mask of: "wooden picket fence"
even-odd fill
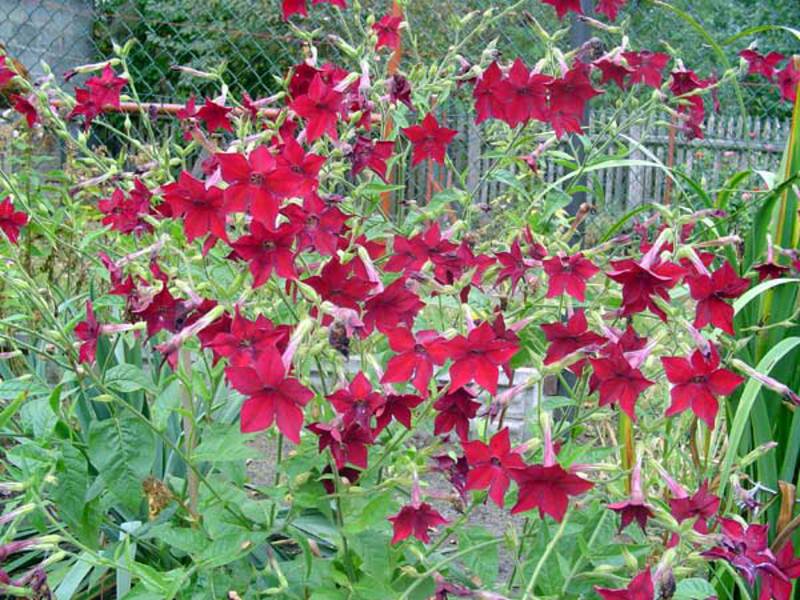
[[[774,118],[711,114],[705,123],[703,139],[688,140],[667,123],[645,129],[633,128],[625,134],[640,143],[644,150],[635,149],[626,157],[633,160],[646,161],[681,170],[685,174],[703,182],[704,188],[710,191],[718,190],[730,175],[744,169],[774,171],[779,165],[789,131],[789,122]],[[596,206],[607,211],[624,211],[640,203],[662,202],[673,192],[664,169],[658,166],[633,166],[607,169],[592,172],[587,183],[593,190],[602,190],[603,198],[592,197]],[[494,161],[484,156],[489,149],[480,126],[475,126],[466,114],[448,116],[447,126],[459,130],[459,135],[449,149],[449,156],[458,171],[468,168],[467,187],[470,191],[478,187],[474,197],[476,202],[484,203],[502,194],[508,185],[491,177],[483,177]],[[405,197],[423,203],[430,200],[432,194],[453,184],[454,175],[448,169],[423,163],[405,173]],[[553,183],[566,173],[565,166],[543,159],[539,164],[544,182]],[[598,110],[590,116],[589,131],[596,132],[608,119],[610,114]],[[619,144],[633,146],[621,138]]]

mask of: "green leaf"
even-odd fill
[[[102,516],[96,499],[87,503],[87,490],[89,486],[88,466],[84,455],[73,446],[66,442],[61,445],[61,455],[56,465],[56,475],[59,483],[52,488],[54,504],[57,508],[60,517],[69,526],[76,537],[90,548],[96,548],[98,544],[99,527],[102,520]]]
[[[689,578],[678,582],[673,600],[704,600],[717,594],[716,590],[709,582],[704,579],[698,578]]]
[[[242,434],[237,423],[232,424],[214,423],[205,429],[201,442],[195,449],[192,456],[194,460],[213,462],[240,461],[259,457],[259,452],[254,448],[247,445],[255,436]]]
[[[240,531],[221,536],[210,543],[198,554],[193,557],[195,562],[208,569],[215,568],[231,563],[249,554],[257,544],[262,542],[266,537],[266,533],[255,533],[247,531]]]
[[[465,567],[474,573],[481,580],[481,584],[490,588],[497,578],[499,567],[498,550],[497,545],[485,547],[479,552],[473,552],[466,555],[463,560]],[[458,548],[462,550],[496,538],[497,533],[478,527],[470,527],[458,532]]]
[[[151,429],[144,423],[128,413],[105,420],[91,423],[88,439],[88,453],[92,464],[97,470],[110,491],[122,504],[132,512],[136,512],[142,500],[141,482],[150,473],[155,457],[155,440]]]
[[[789,283],[800,283],[800,279],[794,278],[781,278],[777,279],[769,279],[762,282],[750,289],[744,294],[735,300],[733,304],[734,310],[734,314],[737,314],[754,299],[762,295],[762,293],[772,288]]]
[[[0,429],[3,429],[18,411],[26,399],[27,394],[21,393],[4,408],[0,414]]]
[[[27,392],[30,397],[38,396],[48,394],[50,390],[40,382],[29,377],[24,378],[11,379],[0,382],[0,400],[13,400],[18,398],[23,392]]]
[[[105,376],[105,384],[112,389],[122,393],[144,390],[155,392],[156,388],[151,378],[139,367],[129,364],[120,364],[109,369]]]
[[[82,553],[74,564],[63,578],[54,592],[55,600],[69,600],[73,598],[81,584],[94,566],[90,561],[92,557],[87,553]]]
[[[729,479],[732,466],[738,453],[744,432],[749,420],[750,414],[761,387],[761,382],[751,379],[747,383],[738,404],[733,421],[730,427],[728,447],[720,469],[720,485],[718,495],[722,497]],[[757,371],[765,375],[769,374],[775,365],[787,354],[800,344],[800,337],[791,337],[783,340],[773,347],[768,352],[756,367]]]
[[[351,511],[358,515],[353,519],[349,519],[346,525],[346,532],[354,534],[359,533],[375,525],[384,521],[391,513],[395,503],[391,492],[387,491],[375,495],[371,497],[367,496],[360,509]]]

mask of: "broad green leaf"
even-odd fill
[[[151,429],[144,423],[128,412],[107,420],[91,423],[88,440],[88,451],[90,459],[111,492],[125,507],[134,513],[139,506],[143,497],[141,485],[145,477],[149,474],[155,458],[155,440]]]
[[[130,364],[120,364],[113,367],[106,373],[104,382],[107,386],[119,392],[134,392],[140,390],[146,390],[154,393],[156,389],[151,377],[140,368]]]
[[[83,454],[71,444],[64,442],[61,446],[61,454],[56,466],[56,476],[59,484],[53,487],[53,499],[60,518],[70,527],[72,532],[78,539],[91,548],[96,548],[98,544],[98,534],[102,517],[96,500],[87,501],[87,492],[89,485],[88,465]]]
[[[255,436],[241,433],[238,423],[231,424],[213,423],[205,429],[201,442],[194,450],[192,456],[194,460],[213,462],[238,461],[259,457],[259,452],[254,448],[247,445]]]
[[[481,551],[467,554],[463,560],[465,567],[480,579],[483,585],[491,588],[497,578],[499,569],[498,551],[497,544],[482,549]],[[461,550],[496,538],[499,532],[491,532],[479,527],[469,527],[458,532],[458,548]]]
[[[781,278],[777,279],[769,279],[762,282],[750,289],[744,294],[735,300],[733,304],[735,314],[737,314],[754,299],[760,296],[769,289],[790,283],[800,283],[800,279],[794,278]]]
[[[673,600],[704,600],[717,594],[716,590],[707,580],[699,578],[689,578],[678,582]]]
[[[18,411],[26,399],[27,395],[24,392],[20,394],[5,407],[0,414],[0,429],[3,429]]]

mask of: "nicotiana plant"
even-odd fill
[[[15,81],[25,91],[12,99],[22,137],[52,136],[68,148],[73,164],[53,181],[36,186],[33,173],[0,171],[4,309],[0,323],[4,453],[0,587],[11,596],[155,598],[567,598],[644,599],[734,597],[788,600],[800,569],[793,547],[793,506],[771,537],[745,469],[774,449],[767,444],[742,457],[728,443],[728,400],[745,382],[777,391],[793,406],[799,397],[767,373],[737,358],[736,305],[758,280],[788,274],[770,242],[761,262],[740,273],[729,259],[738,237],[708,235],[726,216],[722,209],[642,205],[591,245],[579,236],[586,210],[570,216],[565,202],[591,170],[633,164],[619,138],[628,126],[675,118],[685,135],[700,137],[707,103],[719,85],[733,85],[746,68],[777,82],[785,99],[794,101],[799,72],[793,59],[745,49],[742,66],[704,79],[671,54],[634,48],[621,27],[591,21],[618,44],[597,57],[586,48],[560,50],[566,28],[551,34],[533,25],[546,50],[536,66],[487,50],[480,58],[459,55],[466,40],[522,8],[525,2],[461,18],[452,48],[440,63],[391,72],[385,59],[414,34],[400,16],[364,16],[362,7],[331,0],[337,15],[363,36],[357,48],[333,36],[351,66],[320,61],[314,42],[325,33],[295,28],[307,51],[271,98],[231,97],[220,73],[192,73],[220,84],[218,98],[190,99],[178,109],[141,103],[126,64],[129,44],[105,62],[77,67],[71,76],[88,76],[71,97],[48,79],[30,85],[0,56],[0,84]],[[521,207],[499,238],[481,237],[474,193],[447,153],[457,138],[444,108],[450,99],[470,104],[492,144],[489,173],[503,173],[505,200]],[[403,199],[397,175],[421,163],[451,169],[453,183],[428,199]],[[595,136],[585,135],[581,122],[588,103],[614,86],[620,96],[616,116]],[[554,184],[544,183],[537,170],[545,161],[560,161],[568,173]],[[50,268],[77,258],[82,275],[65,283]],[[178,120],[182,136],[161,135],[159,110]],[[284,19],[307,15],[307,2],[283,0]],[[596,10],[613,23],[624,2],[600,0]],[[579,1],[550,0],[560,18],[580,10]],[[119,152],[100,152],[93,134],[114,136]],[[647,161],[680,182],[651,154]]]

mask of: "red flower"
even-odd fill
[[[338,7],[342,9],[346,9],[347,7],[346,0],[312,0],[312,6],[314,6],[325,3],[333,5]]]
[[[405,382],[411,380],[414,387],[424,396],[428,396],[428,386],[433,373],[433,367],[434,361],[427,351],[428,346],[440,338],[435,330],[426,330],[418,332],[415,337],[410,330],[399,327],[384,331],[391,349],[395,354],[387,363],[386,371],[381,380],[382,384]]]
[[[551,364],[581,349],[589,346],[602,344],[606,341],[604,337],[588,330],[588,325],[583,308],[576,311],[568,320],[566,325],[559,323],[542,324],[541,326],[546,338],[550,343],[544,361],[545,366]]]
[[[315,194],[319,184],[319,173],[326,160],[323,156],[312,153],[306,153],[302,146],[291,136],[287,136],[277,159],[277,168],[271,178],[271,184],[279,194],[285,197],[294,197],[305,198]]]
[[[634,577],[626,588],[620,589],[611,589],[595,586],[595,591],[605,600],[652,600],[654,596],[654,588],[650,568],[638,574]]]
[[[502,119],[511,127],[526,123],[532,119],[547,121],[549,116],[548,103],[547,105],[548,86],[552,81],[552,77],[545,75],[531,72],[521,59],[517,58],[510,69],[505,85],[500,90],[505,103],[501,113],[497,117]]]
[[[641,457],[634,467],[631,474],[631,493],[629,499],[621,502],[608,504],[608,508],[620,514],[621,518],[619,532],[621,532],[631,523],[635,520],[640,527],[643,533],[646,533],[646,526],[648,519],[653,518],[653,508],[646,502],[642,488],[641,481]]]
[[[437,119],[429,112],[420,125],[416,125],[402,129],[403,134],[411,141],[413,148],[412,167],[427,158],[444,165],[445,149],[459,132],[455,130],[440,126]]]
[[[217,358],[227,358],[231,366],[249,366],[255,364],[259,356],[264,352],[273,348],[281,352],[285,350],[291,333],[291,328],[286,325],[275,326],[266,316],[259,315],[255,321],[250,320],[241,315],[237,307],[235,316],[231,321],[229,331],[218,331],[205,345],[212,350]]]
[[[595,11],[606,16],[610,21],[615,21],[618,15],[619,9],[625,6],[626,0],[598,0]]]
[[[631,67],[626,65],[618,58],[610,58],[605,57],[591,63],[601,71],[602,76],[600,83],[604,84],[611,80],[621,89],[626,89],[629,85],[626,81],[635,71]]]
[[[329,424],[323,423],[314,423],[308,426],[308,429],[318,436],[318,444],[319,452],[323,452],[328,447],[338,470],[344,469],[347,463],[363,469],[368,467],[368,446],[373,443],[373,435],[369,429],[364,429],[355,422],[345,426],[342,419],[338,418]]]
[[[67,118],[72,119],[77,116],[84,116],[84,131],[88,130],[94,119],[103,113],[103,107],[97,104],[96,100],[89,90],[78,88],[75,91],[76,104],[69,114]]]
[[[28,127],[31,128],[40,120],[39,114],[33,104],[26,98],[20,95],[13,94],[9,97],[13,104],[13,108],[20,114],[25,117]]]
[[[589,359],[592,366],[596,384],[599,390],[600,400],[600,406],[616,403],[632,420],[636,421],[635,410],[635,404],[640,394],[654,383],[644,377],[638,368],[633,368],[620,349],[618,347],[606,357]]]
[[[359,310],[358,303],[364,300],[375,284],[367,279],[361,272],[356,272],[360,260],[355,259],[343,266],[338,257],[334,256],[323,267],[319,275],[307,278],[303,281],[312,287],[323,299],[327,300],[340,307]]]
[[[668,381],[673,384],[670,393],[672,402],[665,415],[669,416],[682,412],[691,407],[696,416],[705,422],[709,429],[713,429],[718,407],[717,396],[729,396],[743,381],[742,377],[726,369],[719,368],[720,358],[716,346],[710,342],[710,352],[707,357],[698,349],[693,352],[690,358],[676,357],[662,357],[661,359]]]
[[[79,362],[87,363],[91,364],[95,361],[97,345],[101,332],[101,328],[95,317],[91,300],[86,300],[86,320],[77,324],[74,330],[74,334],[82,343],[79,349]]]
[[[27,214],[21,211],[15,211],[10,197],[7,197],[0,202],[0,229],[10,242],[16,246],[21,228],[27,224],[29,219]]]
[[[755,75],[759,74],[771,81],[774,77],[777,64],[784,60],[785,56],[777,52],[770,52],[765,56],[751,49],[746,49],[739,52],[739,56],[743,58],[748,64],[748,74]]]
[[[307,93],[296,98],[292,101],[290,108],[299,116],[307,120],[306,140],[310,143],[326,134],[333,140],[338,140],[337,126],[342,110],[343,94],[324,83],[320,75],[316,74],[311,82]]]
[[[701,554],[706,558],[727,561],[743,575],[749,584],[753,586],[757,574],[771,572],[781,577],[785,577],[775,565],[776,560],[768,546],[768,525],[749,524],[744,526],[734,519],[720,518],[722,538],[719,545]]]
[[[555,8],[557,15],[561,21],[568,11],[572,11],[580,15],[584,14],[582,9],[580,0],[541,0],[545,4],[549,4]]]
[[[414,110],[411,98],[411,94],[412,90],[410,84],[406,78],[398,74],[394,74],[388,81],[388,91],[391,102],[396,104],[398,102],[405,104],[410,110]]]
[[[790,60],[784,68],[777,73],[776,81],[779,87],[780,92],[783,99],[789,102],[795,102],[797,95],[797,90],[800,83],[800,68],[796,67],[793,60]]]
[[[250,225],[250,234],[243,236],[231,243],[236,255],[249,263],[249,267],[253,277],[253,288],[258,287],[264,284],[274,272],[280,277],[287,279],[297,279],[294,265],[295,253],[292,248],[299,227],[289,223],[283,223],[274,231],[268,229],[257,221],[252,221]]]
[[[13,78],[17,76],[16,72],[13,68],[13,64],[7,62],[7,57],[4,55],[0,55],[0,88],[4,88]],[[11,68],[8,68],[10,64]]]
[[[523,469],[510,470],[509,473],[519,486],[519,500],[511,510],[511,514],[516,514],[538,508],[541,519],[546,513],[558,522],[562,521],[567,509],[569,496],[575,496],[583,494],[593,487],[592,483],[564,469],[558,463],[547,466],[543,465],[530,465]]]
[[[294,14],[299,14],[302,16],[308,16],[307,7],[307,0],[282,0],[282,15],[284,20],[288,20],[288,18]]]
[[[519,349],[519,344],[514,337],[499,338],[494,328],[487,322],[483,322],[466,336],[458,335],[450,340],[437,340],[429,345],[428,351],[437,364],[442,364],[448,359],[452,359],[453,362],[449,369],[451,390],[460,388],[473,380],[493,395],[496,394],[500,366],[508,362]]]
[[[445,394],[434,403],[433,407],[438,413],[434,421],[434,435],[440,435],[455,429],[457,435],[463,441],[468,440],[470,420],[476,415],[481,405],[473,399],[477,396],[463,387],[453,390],[451,386]]]
[[[774,569],[766,569],[762,570],[760,595],[758,600],[791,600],[793,586],[790,580],[800,578],[800,562],[795,555],[792,541],[788,540],[784,546],[779,550],[775,558]]]
[[[675,286],[684,274],[684,270],[679,266],[667,261],[661,261],[658,255],[658,249],[654,246],[639,262],[627,259],[612,262],[613,270],[606,275],[622,285],[622,315],[627,316],[641,312],[648,309],[666,322],[666,313],[660,309],[653,299],[656,294],[668,302],[669,298],[668,290]]]
[[[584,257],[582,252],[568,257],[562,256],[556,256],[543,261],[543,267],[549,278],[549,285],[546,298],[554,298],[566,293],[580,302],[585,301],[586,282],[601,270]]]
[[[233,132],[233,126],[227,115],[234,109],[217,103],[207,98],[206,97],[205,104],[196,112],[196,118],[204,122],[208,131],[213,133],[219,129],[222,129],[229,132]]]
[[[151,213],[151,202],[152,192],[137,178],[134,182],[134,188],[128,196],[122,189],[116,189],[108,199],[101,199],[98,203],[98,209],[105,215],[101,222],[105,225],[109,225],[112,229],[125,234],[133,233],[138,234],[151,231],[153,227],[141,217]]]
[[[759,282],[769,279],[775,279],[780,278],[787,274],[790,270],[790,268],[776,263],[767,261],[767,262],[752,266],[759,276]]]
[[[301,227],[297,234],[297,252],[311,247],[322,256],[330,256],[336,253],[341,233],[345,223],[349,217],[333,206],[328,206],[315,194],[305,198],[302,207],[295,204],[290,204],[281,211],[288,218],[290,223],[295,224]]]
[[[563,77],[551,80],[547,85],[550,96],[550,108],[549,121],[559,138],[567,131],[581,133],[581,125],[586,103],[593,97],[604,92],[593,87],[590,79],[588,66],[579,64],[572,68]]]
[[[241,430],[245,433],[261,431],[269,427],[276,421],[279,430],[291,441],[298,444],[303,421],[303,408],[315,395],[296,379],[288,377],[280,355],[276,349],[267,349],[258,356],[254,364],[247,366],[230,366],[226,368],[226,377],[232,386],[247,397],[241,409]]]
[[[692,298],[697,301],[696,312],[694,323],[694,328],[701,329],[710,323],[730,335],[734,335],[733,319],[734,315],[734,308],[724,300],[738,297],[746,291],[750,283],[748,279],[738,277],[730,263],[726,261],[721,267],[712,273],[710,277],[706,275],[700,275],[687,278]]]
[[[461,456],[456,460],[445,454],[432,457],[433,464],[432,470],[442,473],[448,481],[466,506],[467,500],[466,483],[469,470],[469,466],[465,457]]]
[[[411,429],[412,410],[424,401],[424,398],[411,394],[397,395],[399,394],[388,394],[383,405],[378,411],[376,418],[377,421],[376,432],[382,431],[393,419],[399,422],[407,429]]]
[[[695,494],[691,496],[677,497],[670,498],[669,503],[671,514],[679,523],[685,520],[696,518],[693,528],[700,533],[708,533],[707,523],[709,519],[716,515],[719,509],[720,503],[720,499],[716,496],[710,493],[708,489],[708,482],[704,481]]]
[[[92,98],[93,103],[103,109],[110,107],[116,108],[120,108],[120,97],[121,91],[129,81],[125,78],[117,77],[113,69],[110,65],[106,65],[103,70],[101,77],[93,76],[86,81],[86,85]]]
[[[538,260],[529,256],[523,256],[519,241],[515,239],[512,243],[509,252],[499,252],[495,253],[495,257],[502,267],[497,275],[496,284],[499,285],[507,279],[511,279],[511,292],[513,294],[518,283],[525,278],[527,271],[538,264]]]
[[[449,523],[442,515],[427,503],[421,502],[406,505],[395,515],[387,519],[393,524],[394,533],[391,543],[396,544],[412,535],[424,543],[430,543],[429,530],[437,526]]]
[[[473,89],[473,96],[475,100],[476,125],[491,117],[500,119],[504,118],[505,103],[510,92],[510,88],[497,61],[493,61],[482,73]]]
[[[385,399],[378,393],[374,391],[372,385],[363,373],[359,372],[350,383],[348,387],[338,390],[327,397],[335,409],[342,417],[345,426],[355,423],[365,430],[371,430],[371,419],[385,405]]]
[[[388,286],[380,293],[367,300],[364,306],[365,312],[363,319],[367,334],[375,328],[383,332],[389,329],[396,327],[402,323],[411,329],[416,316],[425,305],[418,295],[409,290],[406,286],[406,277],[401,277]]]
[[[208,233],[212,234],[218,238],[227,240],[225,228],[226,213],[222,189],[215,187],[207,188],[204,182],[194,178],[188,171],[182,171],[179,176],[178,181],[163,186],[163,192],[164,200],[169,204],[175,216],[183,216],[185,233],[189,242]]]
[[[682,96],[698,89],[703,89],[709,86],[709,81],[700,79],[694,71],[687,69],[676,70],[671,73],[670,91],[676,96]]]
[[[504,504],[504,496],[510,484],[509,472],[513,469],[525,469],[525,464],[520,454],[511,449],[508,427],[503,429],[493,436],[488,445],[478,440],[466,442],[462,442],[465,456],[471,468],[467,477],[466,490],[472,490],[489,489],[489,496],[496,505],[502,508]]]
[[[386,181],[387,161],[391,158],[394,147],[394,141],[374,141],[365,136],[358,135],[348,157],[352,164],[351,175],[354,177],[367,168],[368,168],[378,175],[382,180]]]
[[[215,154],[220,166],[222,179],[229,185],[224,192],[226,212],[239,212],[250,211],[254,218],[270,228],[274,227],[280,205],[274,185],[276,179],[277,161],[265,146],[259,146],[247,157],[238,153],[223,153]]]
[[[662,73],[664,69],[669,61],[669,55],[662,53],[652,52],[648,50],[644,50],[640,52],[623,52],[623,56],[633,70],[630,76],[631,84],[642,83],[655,89],[660,88],[662,83]]]
[[[400,25],[402,22],[402,18],[398,16],[386,15],[372,25],[372,29],[377,35],[377,42],[375,48],[377,50],[385,46],[394,50],[400,47],[401,40],[399,30]]]

